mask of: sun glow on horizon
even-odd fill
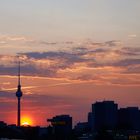
[[[33,122],[31,118],[29,117],[24,117],[22,118],[21,119],[21,124],[22,126],[26,126],[33,125]]]
[[[27,122],[24,122],[23,121],[22,126],[28,126],[31,125]]]

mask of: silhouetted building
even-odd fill
[[[77,134],[81,134],[89,132],[89,127],[88,122],[81,122],[77,123],[75,127],[74,128],[74,129]]]
[[[68,140],[70,137],[72,130],[72,117],[71,117],[68,115],[58,115],[60,116],[56,116],[51,119],[46,120],[49,122],[51,122],[51,124],[53,127],[53,134],[55,135],[55,139],[63,139]]]
[[[2,127],[6,127],[7,125],[4,121],[0,121],[0,129]]]
[[[97,131],[103,129],[114,129],[116,127],[117,123],[117,113],[118,105],[113,102],[115,101],[104,101],[102,102],[97,102],[94,104],[92,104],[92,111],[94,116],[93,119],[94,130]]]
[[[140,109],[139,111],[138,107],[130,107],[126,108],[120,108],[118,111],[118,119],[119,127],[123,129],[140,130]]]

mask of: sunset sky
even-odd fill
[[[16,123],[16,118],[17,100],[15,94],[17,86],[17,66],[18,56],[20,56],[21,64],[21,79],[23,95],[21,103],[22,103],[22,117],[29,119],[32,125],[37,125],[46,126],[47,124],[46,119],[61,114],[69,114],[73,117],[74,123],[81,121],[86,121],[87,117],[87,113],[91,110],[91,104],[97,101],[108,100],[113,100],[120,105],[118,107],[135,106],[140,106],[140,0],[0,0],[0,119],[10,124]]]

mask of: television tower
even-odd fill
[[[20,62],[19,60],[18,69],[18,84],[17,89],[16,96],[18,100],[17,113],[17,126],[21,127],[20,126],[20,118],[21,120],[20,114],[20,110],[21,112],[20,107],[20,100],[22,96],[21,86],[20,79]]]

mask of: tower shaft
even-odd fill
[[[18,104],[17,108],[18,106],[17,115],[17,126],[21,127],[20,126],[21,122],[20,121],[20,98],[18,98]]]

